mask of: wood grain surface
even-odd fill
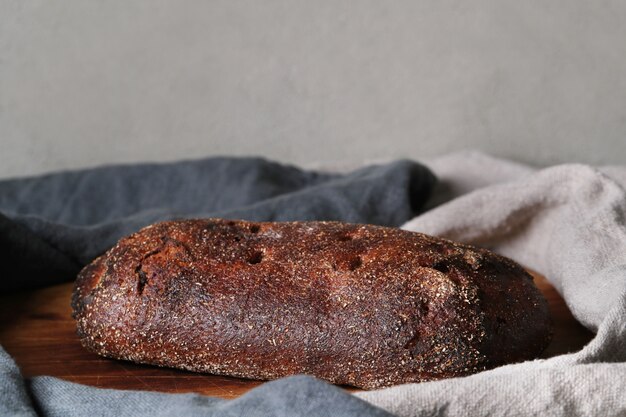
[[[244,379],[194,373],[103,358],[89,352],[82,348],[75,333],[75,323],[71,317],[70,300],[72,285],[70,283],[33,291],[0,296],[0,343],[16,361],[24,376],[49,375],[79,383],[106,388],[151,390],[165,392],[193,392],[224,398],[235,398],[263,382]],[[555,333],[553,341],[542,356],[547,357],[580,350],[594,335],[576,322],[561,297],[545,278],[533,273],[536,283],[548,300],[555,325]]]

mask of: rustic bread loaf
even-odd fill
[[[552,333],[547,303],[524,270],[510,260],[488,251],[421,234],[385,227],[327,222],[258,223],[213,219],[164,222],[150,226],[122,240],[108,252],[83,269],[76,282],[72,304],[81,342],[87,349],[107,357],[195,371],[257,379],[271,379],[304,372],[330,381],[369,389],[397,384],[466,375],[507,363],[534,358],[547,346]]]

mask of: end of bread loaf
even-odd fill
[[[467,375],[504,364],[536,358],[546,348],[552,335],[547,303],[533,283],[531,276],[515,262],[488,251],[417,233],[385,227],[328,222],[259,223],[219,219],[202,219],[157,223],[127,237],[80,272],[71,302],[81,342],[87,349],[107,357],[188,370],[257,379],[272,379],[295,374],[311,374],[335,383],[370,389],[399,384]]]

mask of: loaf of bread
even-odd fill
[[[535,358],[547,345],[552,335],[547,303],[533,283],[531,276],[515,262],[482,249],[416,233],[385,227],[328,222],[258,223],[215,219],[163,222],[150,226],[119,241],[117,245],[82,270],[76,282],[72,302],[80,340],[87,349],[107,357],[208,373],[256,379],[272,379],[295,374],[310,374],[337,384],[344,384],[367,389],[465,375],[508,363]]]

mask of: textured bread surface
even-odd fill
[[[551,325],[547,304],[528,273],[512,261],[488,251],[413,232],[377,226],[326,222],[258,223],[217,219],[159,222],[125,238],[82,270],[75,284],[72,305],[82,345],[103,356],[194,371],[256,379],[272,379],[295,374],[310,374],[337,384],[346,384],[366,389],[466,375],[508,363],[536,358],[551,340]]]

